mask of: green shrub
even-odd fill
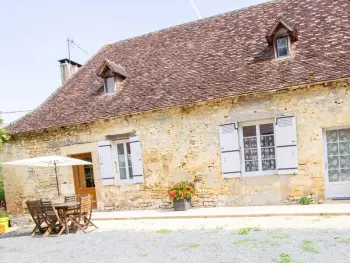
[[[304,205],[310,205],[312,202],[313,201],[312,198],[307,197],[303,197],[299,200],[299,204]]]

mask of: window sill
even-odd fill
[[[243,172],[242,174],[242,177],[259,177],[273,175],[278,175],[278,171],[268,171],[270,172],[260,173],[247,173]]]
[[[116,185],[129,185],[136,184],[140,184],[144,182],[144,180],[139,179],[137,180],[116,180]]]

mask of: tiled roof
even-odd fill
[[[99,51],[78,73],[34,111],[8,127],[10,133],[20,133],[58,126],[63,126],[166,107],[249,93],[280,89],[296,85],[340,78],[350,76],[350,0],[282,0],[270,2],[167,29],[130,39],[106,46]],[[269,46],[265,38],[280,16],[298,29],[298,40],[292,43],[293,57],[285,60],[275,60],[273,46]],[[124,68],[128,76],[123,82],[121,91],[113,94],[101,95],[102,79],[97,76],[96,71],[106,59]]]

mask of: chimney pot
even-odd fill
[[[60,63],[61,72],[61,76],[62,84],[66,83],[79,69],[82,65],[66,58],[64,59],[58,60]]]

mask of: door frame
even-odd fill
[[[75,165],[73,166],[72,167],[73,179],[75,195],[77,196],[79,193],[78,194],[79,185],[76,184],[78,183],[75,177],[75,169],[79,169],[80,167],[85,165]],[[93,207],[97,207],[97,195],[95,177],[95,173],[94,168],[92,163],[93,178],[94,184],[93,190],[94,188],[93,201]],[[90,156],[92,160],[92,152],[86,152],[82,153],[79,153],[70,155],[70,157],[78,159],[82,159],[80,158],[88,155]],[[84,175],[84,180],[85,178],[85,173]],[[94,199],[95,196],[95,201]]]
[[[350,125],[348,124],[346,125],[342,125],[325,128],[322,129],[323,157],[323,165],[324,175],[325,195],[325,199],[331,199],[333,198],[329,196],[329,191],[330,185],[328,175],[328,158],[327,143],[326,132],[332,130],[346,129],[350,128]],[[332,197],[335,198],[337,197]],[[348,197],[343,197],[346,198]]]

